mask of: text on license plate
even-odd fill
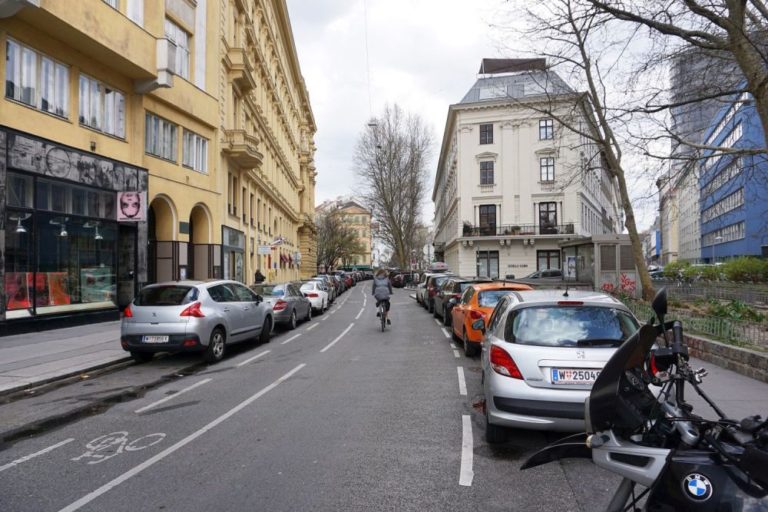
[[[552,368],[552,384],[591,384],[595,381],[600,372],[600,369],[562,369]]]
[[[169,336],[165,335],[163,336],[143,336],[142,341],[144,343],[167,343],[169,340]]]

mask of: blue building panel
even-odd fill
[[[764,155],[726,155],[706,159],[713,152],[707,151],[700,165],[701,257],[703,261],[713,262],[732,257],[747,255],[761,256],[763,246],[768,245],[768,167],[768,158]],[[765,148],[763,130],[751,96],[743,93],[737,100],[723,108],[713,119],[704,139],[707,145],[746,149]]]

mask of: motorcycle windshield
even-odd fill
[[[621,393],[628,393],[627,386],[620,386],[626,371],[635,368],[642,369],[645,361],[657,337],[657,328],[649,325],[643,325],[638,331],[624,342],[615,352],[606,364],[598,376],[592,388],[587,404],[587,427],[592,433],[617,427],[632,427],[637,418],[637,411],[634,412],[632,403],[624,398]],[[632,392],[637,392],[636,388],[632,388]]]

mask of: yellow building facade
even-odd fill
[[[6,320],[49,313],[112,310],[127,303],[142,284],[175,279],[227,277],[250,283],[257,268],[273,264],[273,279],[286,280],[314,273],[314,225],[312,219],[315,177],[313,137],[316,129],[298,62],[285,1],[219,0],[0,0],[0,50],[7,65],[1,70],[7,90],[0,102],[0,178],[8,193],[3,211],[2,314]]]

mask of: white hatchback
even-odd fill
[[[608,294],[589,291],[534,290],[513,292],[500,299],[490,318],[484,339],[481,358],[486,415],[486,438],[489,443],[502,442],[506,436],[505,427],[561,431],[584,431],[584,403],[598,374],[617,348],[640,327],[637,320],[624,304]]]

